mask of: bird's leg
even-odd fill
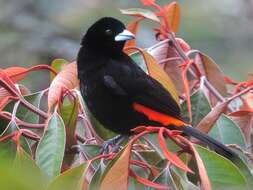
[[[123,135],[122,135],[118,135],[108,140],[104,141],[104,142],[101,146],[101,154],[107,154],[111,152],[117,152],[119,150],[120,146],[119,145],[128,137]],[[110,146],[112,147],[110,151]]]

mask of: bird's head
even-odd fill
[[[129,40],[134,39],[135,37],[132,33],[127,30],[126,29],[125,25],[120,21],[114,18],[108,17],[104,17],[99,20],[92,25],[87,31],[82,40],[81,45],[95,50],[107,52],[114,53],[118,51],[122,51],[123,48],[126,41]]]

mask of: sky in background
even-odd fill
[[[80,38],[89,26],[99,18],[106,16],[112,16],[118,18],[127,23],[134,18],[120,14],[119,8],[124,8],[141,7],[141,3],[137,0],[62,0],[0,0],[0,68],[4,68],[16,65],[28,67],[33,65],[42,64],[50,64],[53,59],[58,58],[63,58],[69,60],[74,60],[78,51]],[[182,18],[180,30],[177,36],[182,38],[191,45],[192,49],[197,49],[202,51],[210,56],[219,64],[226,74],[238,80],[243,80],[247,78],[249,73],[253,73],[253,1],[251,0],[191,0],[179,0],[182,10]],[[141,30],[137,37],[139,47],[148,47],[155,43],[154,34],[152,30],[155,26],[149,20],[141,25]],[[47,86],[48,76],[42,73],[40,77],[31,75],[31,80],[24,81],[26,85]],[[163,5],[172,1],[160,0],[159,3]],[[41,81],[41,77],[46,79]]]

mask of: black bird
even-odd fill
[[[81,47],[77,58],[78,72],[78,76],[80,80],[80,87],[81,93],[89,109],[99,122],[112,131],[124,135],[130,135],[133,128],[141,125],[150,126],[165,126],[172,129],[182,130],[184,134],[195,137],[206,144],[220,154],[228,158],[234,157],[235,153],[223,144],[203,133],[184,123],[180,116],[180,108],[167,90],[157,81],[145,73],[128,55],[123,52],[125,41],[133,39],[134,35],[125,28],[124,24],[115,18],[106,17],[99,20],[90,27],[84,36],[81,42]]]

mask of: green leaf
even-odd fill
[[[101,154],[101,146],[94,144],[80,144],[79,147],[80,147],[80,151],[82,152],[86,159],[91,159],[100,154]],[[99,167],[99,160],[92,162],[92,164],[90,165],[94,166],[94,170],[95,169]]]
[[[253,175],[249,168],[250,165],[246,165],[246,164],[239,156],[238,159],[234,159],[233,162],[241,172],[244,176],[246,179],[249,186],[249,187],[253,187]]]
[[[143,151],[139,153],[148,161],[149,164],[156,164],[162,160],[162,159],[166,159],[166,158],[163,153],[163,151],[160,146],[158,139],[158,134],[154,133],[150,134],[148,134],[146,139],[147,139],[149,143],[152,147],[155,150],[151,152],[150,151],[148,152]],[[179,148],[170,138],[166,138],[166,143],[169,148],[170,151],[175,152],[179,150]]]
[[[129,182],[128,187],[129,190],[141,190],[146,189],[146,186],[143,184],[139,182],[135,179],[133,178],[129,178]]]
[[[178,190],[198,190],[200,189],[191,182],[189,180],[187,177],[187,176],[186,172],[185,172],[178,168],[174,166],[172,166],[171,169],[171,175],[175,184],[176,185]]]
[[[11,139],[8,139],[0,143],[0,157],[6,157],[11,159],[15,157],[17,149],[16,143]],[[12,132],[17,131],[20,129],[14,121],[10,121],[10,122],[4,131],[1,135],[1,137],[5,136],[12,133]],[[20,144],[23,149],[29,154],[31,155],[32,153],[31,149],[25,137],[21,136],[20,139]]]
[[[197,126],[197,125],[211,110],[211,106],[208,100],[208,99],[202,90],[198,90],[192,94],[190,98],[191,102],[192,112],[192,125],[193,127]],[[184,119],[189,119],[187,118],[188,116],[187,109],[187,105],[186,101],[184,102],[183,102],[181,106],[182,110],[182,115]]]
[[[129,169],[130,156],[132,147],[132,143],[128,143],[116,156],[112,161],[111,160],[105,169],[105,170],[102,177],[100,189],[103,190],[111,189],[115,187],[121,187],[121,189],[127,189],[128,185]]]
[[[38,145],[36,152],[36,162],[40,168],[44,171],[48,178],[51,179],[60,174],[62,162],[63,160],[65,150],[66,136],[65,130],[64,123],[62,119],[57,113],[58,112],[54,112],[50,119],[49,119],[46,130],[41,140]]]
[[[167,185],[173,189],[176,190],[178,190],[178,188],[177,188],[173,178],[172,177],[169,167],[165,167],[163,171],[152,181],[159,184]],[[156,190],[153,188],[149,188],[149,190]]]
[[[230,118],[223,114],[220,117],[212,128],[209,133],[210,136],[216,139],[225,144],[236,144],[245,149],[246,147],[246,145],[244,137],[241,130]]]
[[[133,53],[129,56],[137,63],[137,65],[141,68],[143,68],[141,69],[147,73],[148,73],[148,70],[144,59],[142,54],[138,51]]]
[[[129,9],[120,9],[121,13],[124,14],[135,16],[141,16],[145,18],[153,20],[157,22],[160,22],[159,18],[157,17],[155,13],[147,9],[135,8],[131,8]]]
[[[104,166],[103,168],[102,164],[100,164],[92,178],[89,185],[89,190],[95,190],[99,189],[101,182],[102,177],[104,172]]]
[[[56,59],[52,61],[51,66],[52,67],[53,67],[55,71],[59,73],[62,69],[64,65],[68,64],[69,62],[63,59]],[[55,76],[51,71],[50,76],[50,77],[51,82],[54,78]]]
[[[21,177],[22,175],[22,180],[26,181],[27,183],[31,185],[31,189],[36,183],[36,189],[44,189],[46,186],[46,180],[45,176],[43,176],[42,172],[36,164],[34,160],[22,149],[19,149],[17,152],[13,167],[17,173],[18,172]],[[32,178],[32,183],[30,183],[31,181]],[[25,171],[27,172],[24,172]]]
[[[70,169],[64,172],[60,175],[55,178],[49,185],[47,189],[48,190],[81,190],[82,188],[82,184],[84,176],[87,170],[88,166],[87,164],[81,164],[80,166],[73,168]]]
[[[39,122],[39,116],[33,112],[31,111],[21,104],[20,103],[17,109],[16,116],[21,120],[30,123],[38,124]],[[41,91],[28,95],[24,96],[25,100],[32,104],[33,105],[38,108],[40,107],[41,98],[43,97],[43,91]],[[6,111],[12,112],[13,107],[14,105],[14,101],[11,101],[5,108]]]
[[[99,155],[101,150],[101,147],[99,145],[93,144],[83,144],[79,145],[81,151],[85,153],[86,157],[87,155],[89,160],[90,159],[94,157]]]
[[[73,145],[76,144],[76,140],[75,135],[77,121],[78,115],[79,104],[78,99],[73,95],[72,97],[70,94],[66,94],[68,95],[64,96],[63,100],[59,105],[59,111],[62,118],[64,122],[66,130],[66,138],[67,136],[66,142],[67,140],[66,144],[67,148],[69,148]]]
[[[45,179],[42,173],[36,165],[35,163],[26,152],[21,149],[19,149],[15,158],[15,162],[9,162],[9,160],[6,160],[2,158],[0,158],[0,185],[1,189],[10,190],[44,190],[46,185]]]
[[[249,187],[245,178],[238,168],[230,161],[223,157],[198,145],[194,145],[199,154],[204,164],[213,189],[218,190],[226,189],[239,190],[244,190],[249,189]]]

